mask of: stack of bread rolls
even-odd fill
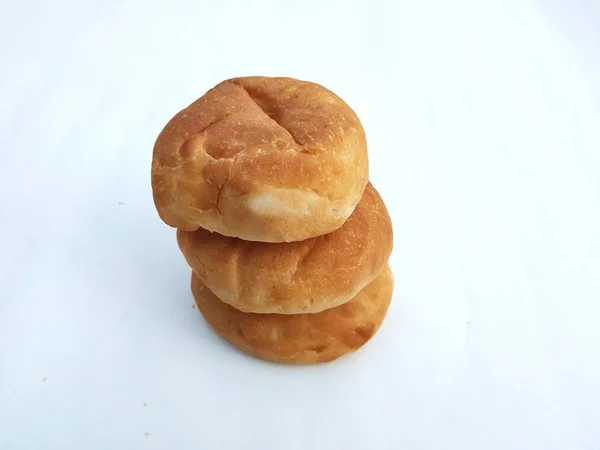
[[[358,349],[370,339],[382,323],[392,297],[393,279],[388,263],[393,243],[392,224],[384,203],[375,188],[369,183],[367,146],[364,130],[356,114],[341,98],[318,84],[288,78],[244,77],[224,81],[173,117],[158,136],[153,152],[152,185],[155,204],[161,218],[169,225],[176,228],[178,245],[192,270],[191,288],[198,308],[208,323],[217,333],[240,349],[266,360],[294,364],[326,362]]]

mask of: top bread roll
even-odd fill
[[[359,201],[368,180],[368,161],[365,134],[357,115],[342,99],[320,85],[288,78],[248,77],[227,80],[219,84],[174,117],[161,132],[155,144],[152,167],[152,184],[155,203],[160,216],[167,224],[184,231],[194,231],[200,227],[225,235],[251,241],[274,242],[299,241],[331,232],[340,227],[351,214]]]

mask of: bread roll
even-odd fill
[[[240,349],[263,359],[288,364],[306,364],[331,361],[359,348],[367,342],[379,328],[384,318],[392,297],[393,287],[393,276],[388,265],[381,274],[361,291],[350,301],[338,307],[314,314],[304,314],[292,315],[244,313],[220,301],[208,288],[203,285],[199,277],[192,275],[192,291],[199,309],[207,322],[218,334]]]
[[[368,164],[365,134],[357,115],[342,99],[320,85],[288,78],[248,77],[225,80],[179,113],[165,126],[155,143],[152,166],[152,185],[155,204],[161,218],[169,225],[185,231],[201,228],[250,241],[275,242],[299,241],[331,232],[340,227],[351,214],[359,200],[368,180]]]
[[[354,296],[377,276],[385,266],[392,250],[393,240],[391,221],[382,199],[372,185],[368,184],[361,200],[350,217],[341,228],[329,234],[298,242],[286,243],[251,242],[224,236],[201,229],[191,232],[178,231],[177,236],[179,246],[187,261],[203,283],[223,301],[244,312],[289,314],[314,313],[343,304]]]

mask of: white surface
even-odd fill
[[[600,8],[591,0],[540,2],[506,1],[273,2],[122,2],[5,2],[0,3],[0,193],[0,446],[1,450],[76,449],[462,449],[600,449],[600,92],[599,88]],[[328,365],[298,368],[269,364],[241,355],[212,334],[192,305],[187,267],[176,246],[173,231],[159,220],[152,204],[149,177],[151,150],[157,133],[173,114],[223,78],[246,74],[288,75],[320,82],[345,98],[361,116],[369,138],[372,180],[388,204],[396,228],[392,264],[397,280],[394,300],[382,330],[362,351]]]

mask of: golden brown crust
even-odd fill
[[[241,312],[219,300],[209,289],[205,287],[196,275],[192,274],[192,291],[199,309],[209,325],[221,336],[237,347],[262,359],[289,364],[307,364],[331,361],[345,354],[356,350],[366,343],[378,330],[386,314],[393,292],[393,278],[389,265],[382,273],[351,300],[343,305],[314,314],[283,315],[277,314],[257,314]]]
[[[253,241],[274,242],[297,241],[328,233],[340,227],[350,215],[361,196],[368,179],[367,147],[363,128],[354,111],[341,99],[320,85],[288,78],[248,77],[225,80],[174,117],[161,132],[155,144],[152,167],[152,184],[155,203],[160,216],[168,225],[187,231],[194,231],[200,227],[226,235]]]
[[[329,234],[299,242],[279,243],[251,242],[224,236],[201,229],[191,232],[177,231],[177,237],[179,246],[188,263],[197,274],[203,283],[223,301],[244,312],[290,314],[318,312],[344,303],[352,298],[381,272],[391,254],[393,243],[393,234],[391,221],[384,203],[372,185],[368,183],[361,200],[350,217],[341,228]]]

